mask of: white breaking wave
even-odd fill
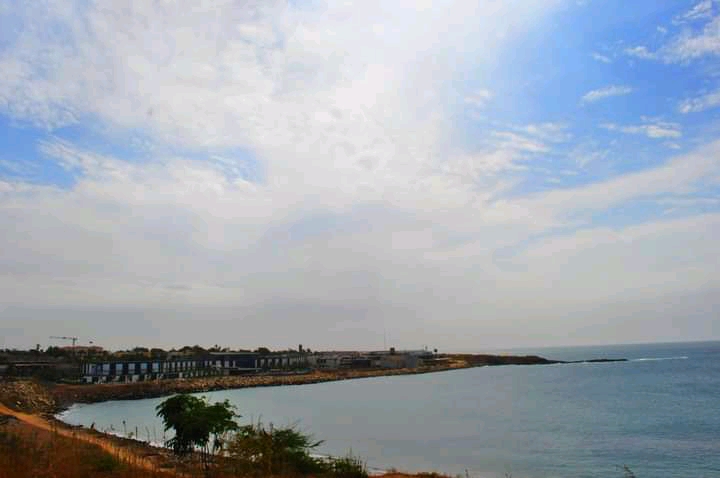
[[[677,356],[675,357],[665,357],[647,358],[643,358],[633,359],[630,361],[654,361],[675,360],[683,360],[688,359],[688,356]]]

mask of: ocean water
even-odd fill
[[[514,478],[622,477],[622,464],[630,467],[638,478],[720,478],[720,342],[550,349],[514,350],[509,352],[536,353],[549,358],[575,360],[606,357],[631,359],[621,363],[486,367],[413,376],[383,377],[299,386],[230,390],[204,394],[212,401],[229,399],[243,416],[242,422],[261,420],[279,425],[295,425],[325,442],[317,452],[333,455],[352,453],[365,459],[372,469],[394,468],[411,471],[435,471],[479,477],[500,477],[509,472]],[[74,406],[60,416],[66,422],[122,433],[131,431],[142,439],[162,441],[162,425],[153,411],[162,398]]]

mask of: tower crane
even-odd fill
[[[50,336],[49,339],[67,340],[72,342],[72,348],[73,354],[74,356],[76,342],[78,341],[78,337],[60,336]]]

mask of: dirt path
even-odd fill
[[[0,414],[12,416],[18,420],[31,426],[43,430],[59,434],[59,435],[84,441],[98,446],[128,464],[150,471],[160,471],[156,463],[147,457],[143,456],[130,448],[121,446],[112,442],[112,438],[97,435],[82,429],[69,429],[45,419],[40,416],[25,413],[13,410],[0,403]]]

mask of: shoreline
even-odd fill
[[[168,473],[172,476],[196,476],[200,465],[192,456],[189,460],[176,457],[168,448],[159,444],[125,436],[119,433],[97,430],[80,425],[71,425],[52,415],[22,412],[11,408],[0,402],[0,426],[28,430],[33,437],[42,434],[54,435],[82,443],[94,445],[135,469],[155,473]],[[399,471],[393,468],[383,468],[366,466],[368,476],[375,478],[451,478],[448,475],[436,472],[411,472]],[[325,458],[330,455],[317,455]]]
[[[140,382],[118,383],[77,384],[46,382],[30,379],[2,379],[0,390],[0,403],[24,412],[49,415],[58,415],[73,405],[83,403],[87,404],[119,400],[132,400],[163,397],[179,393],[198,393],[247,388],[302,385],[368,378],[428,374],[488,366],[521,365],[542,365],[623,362],[628,359],[608,359],[604,358],[575,361],[552,360],[537,356],[526,356],[463,354],[448,355],[449,360],[444,365],[434,365],[415,368],[385,369],[362,369],[314,370],[303,373],[282,374],[270,373],[157,380]]]
[[[311,371],[306,373],[281,375],[277,374],[268,374],[204,377],[181,379],[167,379],[144,382],[122,383],[84,384],[80,385],[70,384],[52,384],[50,391],[56,402],[55,406],[50,412],[58,414],[77,404],[86,404],[120,400],[134,400],[164,397],[179,393],[198,393],[250,388],[310,385],[314,384],[370,378],[429,374],[477,367],[475,365],[461,364],[452,366],[428,367],[409,369],[384,369],[329,371]]]
[[[195,393],[246,388],[301,385],[368,378],[426,374],[488,366],[515,365],[541,365],[620,362],[627,359],[595,359],[573,362],[552,360],[534,356],[512,356],[470,355],[452,355],[445,364],[411,369],[392,369],[313,371],[301,374],[266,374],[159,380],[150,382],[95,384],[77,384],[45,383],[30,379],[0,380],[0,415],[13,415],[27,426],[56,433],[89,443],[93,443],[110,452],[146,463],[147,457],[178,465],[166,448],[146,441],[117,434],[69,424],[62,420],[61,414],[75,404],[163,397],[177,393]],[[392,468],[385,469],[374,467],[367,470],[372,477],[403,478],[441,477],[446,475],[434,472],[398,472]]]
[[[49,382],[31,378],[0,378],[0,404],[4,404],[9,408],[21,412],[47,416],[56,416],[75,404],[86,404],[120,400],[133,400],[168,396],[178,393],[195,393],[248,388],[301,385],[387,376],[414,375],[466,369],[475,366],[464,363],[454,363],[449,365],[417,368],[413,369],[389,369],[315,371],[299,374],[263,374],[169,379],[128,383],[74,384]]]

